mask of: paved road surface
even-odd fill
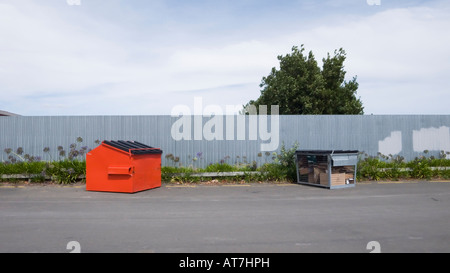
[[[72,187],[41,186],[21,187],[0,187],[0,252],[69,252],[66,247],[70,241],[78,241],[82,252],[268,252],[371,252],[366,248],[370,241],[378,241],[381,252],[450,252],[450,182],[408,182],[404,183],[376,183],[358,184],[355,188],[331,190],[301,185],[280,185],[266,184],[215,186],[176,187],[165,185],[160,188],[133,194],[86,192],[84,186]]]

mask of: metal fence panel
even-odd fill
[[[260,130],[266,126],[276,128],[276,120],[272,121],[269,115],[266,120],[259,120],[259,116],[218,116],[216,120],[212,117],[184,117],[190,121],[183,124],[191,129],[190,135],[186,133],[185,128],[176,126],[180,121],[180,117],[162,116],[37,116],[0,117],[0,160],[5,161],[9,159],[4,151],[7,147],[15,150],[19,147],[23,148],[24,152],[34,156],[38,156],[45,160],[59,159],[57,146],[62,146],[68,153],[70,144],[75,143],[80,147],[87,146],[92,149],[96,147],[95,140],[134,140],[163,149],[163,165],[177,165],[203,167],[211,163],[224,162],[231,164],[255,162],[259,165],[272,161],[272,151],[263,151],[261,145],[274,141],[276,132],[278,137],[276,153],[280,149],[283,142],[288,149],[297,141],[300,149],[315,149],[358,150],[374,156],[379,153],[405,156],[405,160],[410,160],[428,150],[428,155],[438,156],[441,151],[450,152],[450,115],[358,115],[354,116],[342,115],[329,115],[311,116],[287,115],[278,117],[279,131],[272,132],[271,139],[267,140]],[[191,139],[176,140],[178,136],[171,131],[175,127]],[[178,163],[166,157],[169,153],[180,159]],[[83,143],[76,143],[77,136],[83,138]],[[48,154],[43,152],[44,147],[50,147]],[[242,128],[241,121],[246,123]]]

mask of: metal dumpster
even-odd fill
[[[354,187],[356,183],[356,176],[358,157],[358,150],[298,150],[295,154],[296,165],[297,169],[297,182],[300,184],[305,184],[332,189],[341,188]]]
[[[115,192],[134,193],[140,191],[156,188],[161,186],[161,158],[162,150],[134,141],[103,141],[101,145],[86,154],[86,191],[100,191]]]

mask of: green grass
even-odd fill
[[[0,175],[10,175],[14,174],[29,175],[32,182],[43,182],[47,176],[53,181],[62,184],[70,184],[78,181],[81,175],[85,175],[86,165],[85,161],[73,160],[62,160],[64,161],[42,162],[44,161],[33,162],[0,163]],[[13,181],[18,180],[14,178],[4,179],[3,180]]]
[[[450,179],[450,159],[446,158],[447,153],[441,152],[440,157],[439,158],[422,156],[418,157],[411,161],[407,162],[401,157],[397,156],[395,157],[391,155],[387,156],[380,154],[375,157],[366,156],[365,158],[361,158],[358,163],[357,172],[358,179],[379,180],[385,179],[389,180],[410,179],[428,179],[435,178]],[[427,154],[426,150],[423,154]]]
[[[229,164],[230,159],[227,155],[218,163],[210,164],[204,168],[193,167],[202,159],[202,153],[197,153],[197,157],[193,157],[193,164],[188,167],[181,166],[180,158],[171,154],[165,156],[170,166],[165,166],[161,168],[162,181],[175,182],[197,182],[214,179],[210,177],[202,177],[194,174],[204,173],[243,172],[242,175],[218,178],[222,180],[253,182],[254,181],[285,181],[296,182],[297,176],[294,155],[299,144],[295,143],[292,148],[286,148],[283,142],[279,154],[265,152],[265,163],[258,167],[255,161],[248,163],[245,157],[240,158],[233,164]],[[0,162],[0,181],[17,181],[21,179],[16,176],[1,178],[5,175],[28,175],[33,182],[42,182],[49,179],[54,182],[62,184],[68,184],[83,180],[86,174],[86,164],[84,157],[87,150],[86,146],[80,148],[76,145],[82,143],[82,138],[77,138],[77,143],[71,144],[69,152],[65,153],[62,147],[57,147],[61,158],[49,162],[43,161],[27,154],[20,147],[14,151],[8,148],[3,151],[8,154],[8,162]],[[357,168],[357,180],[384,180],[415,179],[428,179],[435,178],[450,179],[450,161],[447,157],[450,153],[441,151],[438,157],[431,156],[427,157],[428,151],[424,151],[424,155],[407,162],[400,156],[385,155],[369,156],[361,153]],[[44,148],[44,152],[48,152],[50,148]],[[262,157],[263,153],[258,153],[258,157]]]

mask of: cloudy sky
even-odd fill
[[[194,98],[201,98],[202,106],[217,105],[225,109],[226,105],[241,105],[259,97],[261,79],[270,73],[271,68],[278,66],[277,56],[290,53],[292,46],[304,44],[306,51],[312,50],[318,61],[341,46],[347,53],[346,69],[348,80],[356,75],[360,85],[358,93],[365,107],[365,114],[450,114],[450,1],[344,0],[313,1],[267,0],[36,0],[0,0],[0,109],[24,115],[168,115],[176,105],[186,105],[193,110]],[[378,1],[381,5],[369,5]]]

